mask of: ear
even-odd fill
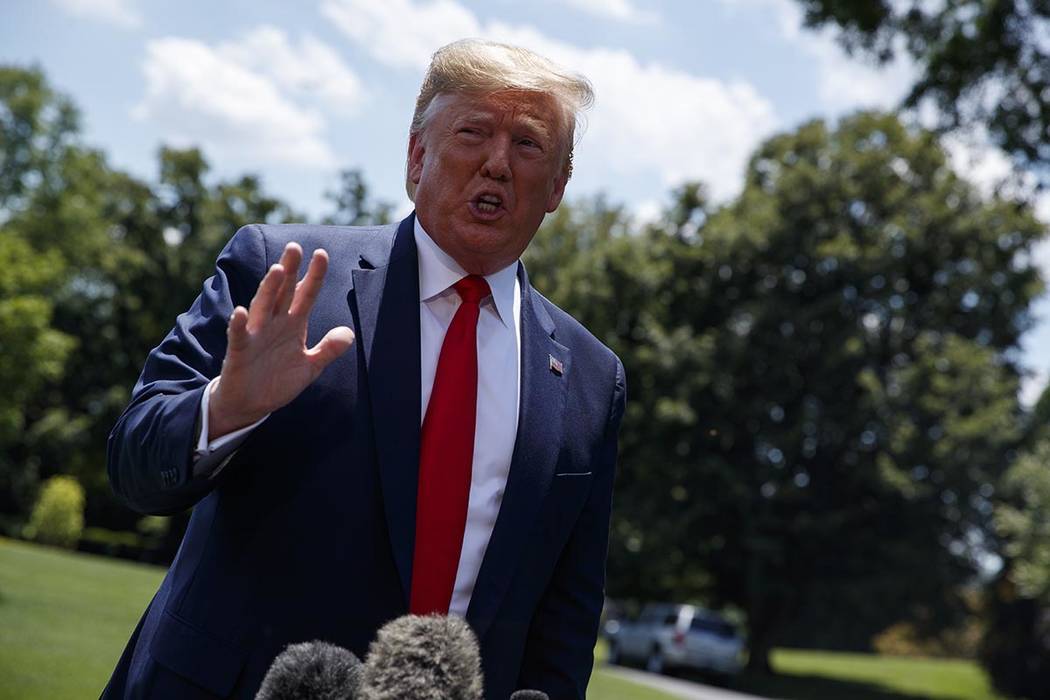
[[[547,205],[546,209],[547,213],[551,213],[555,211],[559,205],[563,197],[566,186],[569,178],[569,174],[567,169],[563,169],[555,178],[552,189],[548,197]]]
[[[410,137],[408,149],[408,178],[414,184],[418,185],[420,181],[422,172],[425,150],[422,137],[420,133],[414,133]]]

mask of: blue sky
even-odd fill
[[[891,107],[904,94],[914,71],[904,62],[880,70],[843,54],[829,34],[804,30],[795,0],[537,0],[530,2],[503,0],[211,0],[5,0],[0,30],[0,62],[43,66],[54,86],[71,96],[82,111],[86,141],[105,149],[114,165],[151,180],[156,174],[156,152],[161,144],[202,146],[218,178],[258,172],[267,190],[312,216],[325,212],[324,192],[334,187],[339,169],[360,167],[376,195],[408,210],[403,184],[407,128],[419,83],[431,51],[462,36],[481,36],[527,46],[591,78],[598,95],[577,150],[569,198],[602,192],[646,218],[659,210],[672,186],[690,178],[704,181],[719,200],[739,190],[745,158],[763,138],[815,117],[833,118],[862,107]],[[1026,360],[1035,373],[1025,389],[1029,398],[1043,385],[1050,362],[1050,302],[1039,303],[1040,325],[1026,337]],[[996,152],[954,142],[949,145],[959,167],[985,188],[1006,172],[1006,161]],[[1045,197],[1039,210],[1050,221],[1050,204]],[[1050,255],[1041,249],[1038,257],[1050,270]]]

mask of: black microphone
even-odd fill
[[[509,700],[549,700],[549,695],[544,692],[536,690],[523,689],[513,692]]]
[[[354,700],[360,697],[358,693],[363,667],[359,659],[346,649],[322,641],[313,641],[290,645],[275,658],[262,683],[256,696],[256,700]]]
[[[482,700],[483,686],[478,642],[470,626],[461,618],[435,615],[423,616],[409,615],[393,620],[381,628],[370,646],[362,678],[360,699],[372,700]]]

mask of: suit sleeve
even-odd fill
[[[626,384],[623,366],[617,358],[615,365],[615,382],[604,436],[593,467],[594,481],[587,501],[561,554],[550,582],[538,606],[530,627],[518,683],[518,688],[543,690],[554,700],[573,699],[583,700],[593,665],[593,651],[597,638],[600,615],[604,604],[605,569],[608,546],[612,493],[620,423],[625,409]]]
[[[175,326],[148,356],[129,403],[110,434],[107,453],[109,479],[114,492],[134,510],[148,514],[171,514],[191,507],[217,485],[205,475],[194,475],[192,463],[202,396],[209,381],[220,373],[227,343],[226,332],[229,317],[236,305],[248,306],[267,267],[266,252],[262,231],[256,225],[241,228],[218,256],[214,275],[205,281],[202,292],[187,311],[177,317]]]

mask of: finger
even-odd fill
[[[302,260],[302,250],[298,243],[293,241],[286,245],[281,258],[280,263],[285,272],[285,277],[274,301],[273,315],[283,314],[287,313],[292,301],[297,281],[299,268]]]
[[[248,312],[248,326],[251,331],[255,331],[269,319],[274,305],[275,298],[285,277],[284,269],[278,264],[274,264],[268,271],[261,282],[250,304]]]
[[[292,315],[308,316],[319,294],[328,266],[328,255],[324,249],[316,249],[313,254],[306,275],[296,288],[295,297],[290,309]]]
[[[348,350],[354,341],[354,332],[346,326],[340,326],[330,330],[314,347],[307,351],[307,355],[311,360],[318,372]]]
[[[247,328],[249,313],[243,306],[237,306],[234,310],[230,317],[227,331],[228,339],[228,353],[233,352],[241,352],[247,348],[249,341],[249,334]]]

